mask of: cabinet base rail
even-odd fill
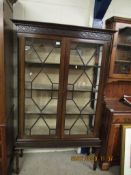
[[[19,158],[22,158],[24,154],[24,152],[23,154],[24,149],[16,148],[15,151],[15,159],[14,163],[15,163],[13,172],[16,174],[19,174],[20,173]],[[100,147],[96,147],[94,153],[93,169],[95,171],[97,167],[99,161],[98,156],[99,158]]]
[[[19,158],[22,157],[23,157],[23,150],[26,149],[31,148],[29,149],[47,148],[51,148],[74,147],[90,147],[94,148],[94,157],[93,170],[96,170],[98,162],[99,153],[101,145],[101,140],[98,138],[90,138],[86,139],[87,138],[79,140],[71,139],[67,139],[63,140],[61,139],[53,140],[49,139],[42,141],[44,140],[36,140],[38,141],[31,139],[17,139],[17,141],[15,147],[15,168],[14,172],[17,174],[19,174],[20,170],[19,165]]]

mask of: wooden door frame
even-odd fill
[[[106,81],[105,73],[104,71],[106,67],[108,71],[108,68],[106,64],[108,58],[106,52],[107,54],[107,49],[109,45],[109,42],[105,41],[97,40],[84,39],[74,38],[66,38],[65,40],[66,46],[65,63],[64,75],[64,79],[63,90],[64,88],[63,101],[62,118],[61,138],[67,139],[69,138],[76,139],[85,138],[83,139],[90,138],[95,138],[99,137],[99,131],[101,123],[101,117],[102,107],[104,95],[104,81]],[[103,48],[102,58],[101,62],[101,66],[99,82],[102,82],[100,83],[99,84],[99,88],[97,101],[96,108],[96,113],[95,118],[94,129],[93,134],[89,136],[87,135],[76,135],[68,136],[64,135],[65,120],[66,102],[67,92],[68,76],[69,70],[68,68],[70,56],[70,47],[72,42],[88,43],[97,44],[101,45]]]
[[[20,33],[18,36],[18,53],[19,51],[18,60],[18,68],[19,66],[18,73],[18,90],[19,94],[18,99],[18,116],[19,114],[18,121],[19,125],[18,130],[18,138],[21,139],[37,139],[37,138],[39,139],[44,138],[42,139],[53,138],[60,138],[61,134],[61,123],[62,117],[61,113],[62,107],[63,87],[63,82],[64,82],[63,78],[64,74],[63,70],[64,68],[64,62],[65,48],[64,39],[62,39],[62,37],[52,36],[33,34],[24,34]],[[56,127],[56,135],[52,136],[45,135],[27,136],[24,134],[25,122],[25,113],[24,115],[25,107],[25,92],[24,88],[25,80],[25,41],[27,37],[29,38],[40,39],[57,40],[61,41],[61,48],[60,59],[59,78],[59,82],[58,99],[57,108]]]

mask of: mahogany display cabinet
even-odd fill
[[[123,103],[120,99],[125,95],[130,96],[131,94],[131,19],[127,18],[115,17],[106,20],[106,28],[116,30],[116,32],[114,35],[112,47],[111,52],[110,62],[109,69],[109,73],[105,87],[104,92],[104,101],[103,108],[101,134],[102,145],[101,150],[101,157],[103,157],[103,160],[101,162],[101,167],[103,170],[107,170],[112,165],[116,164],[120,165],[121,151],[120,153],[121,145],[121,125],[124,124],[131,124],[131,106],[127,106],[129,105]]]
[[[123,79],[121,80],[130,81],[131,79],[131,61],[130,57],[131,53],[131,19],[127,18],[116,17],[112,17],[106,21],[106,28],[111,29],[117,30],[117,31],[114,36],[113,42],[113,46],[111,54],[111,59],[109,77],[118,80]]]
[[[54,147],[75,147],[82,146],[100,148],[101,142],[99,135],[103,97],[103,91],[106,74],[105,74],[109,60],[109,53],[114,31],[110,30],[97,29],[91,28],[57,24],[45,23],[26,21],[13,20],[16,26],[18,45],[18,92],[19,96],[18,113],[18,136],[16,142],[16,149]]]

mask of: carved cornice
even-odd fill
[[[95,39],[99,40],[110,41],[112,37],[112,34],[108,32],[105,32],[105,30],[97,31],[98,30],[91,28],[93,29],[88,29],[83,31],[73,30],[55,28],[35,26],[29,25],[17,25],[17,32],[20,33],[24,33],[41,34],[51,34],[61,36],[74,37],[86,39]]]
[[[116,22],[122,23],[131,24],[131,18],[127,18],[115,16],[112,17],[106,20],[106,24]]]

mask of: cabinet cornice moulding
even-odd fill
[[[112,34],[116,31],[110,30],[98,29],[87,27],[74,26],[70,25],[57,24],[53,23],[49,23],[35,22],[31,21],[15,20],[13,19],[12,21],[16,24],[17,28],[17,32],[20,33],[28,33],[47,34],[51,34],[61,36],[75,37],[79,38],[80,37],[84,39],[93,39],[109,41],[112,37]]]

